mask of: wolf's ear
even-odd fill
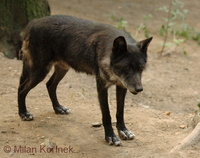
[[[149,37],[151,38],[148,38],[137,43],[137,45],[139,48],[141,52],[146,53],[147,51],[147,49],[149,45],[153,38],[154,37]]]
[[[116,38],[113,43],[113,49],[112,47],[113,54],[118,55],[120,55],[124,53],[127,49],[127,44],[125,38],[122,36],[120,36]]]

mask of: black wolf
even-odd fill
[[[127,89],[132,93],[135,94],[142,91],[143,89],[141,82],[141,75],[147,61],[147,49],[153,37],[137,42],[127,33],[125,31],[119,30],[109,25],[98,23],[69,16],[55,15],[35,20],[29,23],[22,33],[23,42],[22,47],[23,68],[18,91],[18,102],[19,114],[22,120],[33,120],[33,115],[27,111],[25,100],[28,92],[44,79],[50,69],[54,66],[55,71],[49,80],[46,84],[50,98],[52,102],[54,110],[56,114],[64,114],[69,112],[69,109],[59,104],[56,93],[56,89],[58,84],[70,68],[72,68],[78,72],[83,72],[96,76],[96,80],[99,103],[101,108],[103,125],[105,130],[105,139],[110,144],[119,145],[121,144],[120,140],[113,131],[108,103],[108,88],[112,85],[116,85],[117,107],[117,112],[116,114],[117,122],[116,126],[120,137],[125,140],[134,138],[134,134],[126,128],[124,121],[124,102]]]

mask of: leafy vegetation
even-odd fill
[[[160,7],[156,10],[159,12],[165,13],[167,17],[163,18],[163,22],[158,31],[159,31],[160,35],[164,37],[162,47],[160,52],[159,50],[159,54],[161,57],[166,47],[173,48],[175,49],[183,43],[188,40],[193,40],[197,42],[200,46],[200,31],[195,30],[195,29],[188,24],[186,22],[187,15],[189,11],[189,10],[185,9],[184,6],[184,2],[181,0],[171,0],[169,5]],[[147,24],[146,23],[147,20],[153,19],[153,14],[149,14],[144,16],[143,17],[144,22],[137,26],[136,27],[136,32],[134,36],[136,37],[142,32],[146,38],[148,38],[150,33],[150,31]],[[117,18],[115,16],[111,16],[112,20],[117,22],[117,23],[116,27],[120,29],[126,30],[127,23],[128,23],[123,17]],[[183,48],[183,54],[186,55],[189,54]]]
[[[147,38],[151,37],[149,35],[150,31],[145,23],[142,23],[136,27],[136,31],[135,36],[136,38],[138,34],[142,31],[144,32],[144,36]],[[145,20],[148,20],[152,18],[154,16],[151,14],[150,14],[143,16],[144,21]]]
[[[200,111],[200,103],[197,104],[197,105]]]
[[[161,26],[159,31],[161,36],[164,36],[164,39],[161,51],[159,53],[161,56],[166,46],[175,47],[175,48],[187,40],[190,39],[197,41],[200,46],[200,32],[197,31],[188,24],[186,22],[186,18],[188,12],[190,12],[186,9],[184,9],[184,2],[183,2],[180,0],[171,0],[169,6],[163,6],[157,9],[160,11],[167,13],[167,17],[165,18],[164,19],[164,24]],[[167,42],[169,36],[168,35],[170,32],[172,35],[172,42]],[[187,53],[184,49],[182,53],[186,55]]]
[[[111,20],[116,22],[118,23],[114,26],[119,29],[126,30],[126,27],[128,22],[122,17],[118,18],[113,15],[109,17],[111,18]]]

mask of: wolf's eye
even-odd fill
[[[130,66],[128,65],[124,67],[125,70],[129,70],[130,68]]]

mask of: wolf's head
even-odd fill
[[[119,36],[114,40],[113,44],[111,60],[110,61],[112,70],[116,78],[121,82],[123,86],[127,88],[131,93],[136,94],[139,92],[143,91],[143,87],[141,81],[141,76],[146,64],[147,60],[147,49],[152,39],[152,37],[139,42],[134,43],[129,45],[123,36]]]

